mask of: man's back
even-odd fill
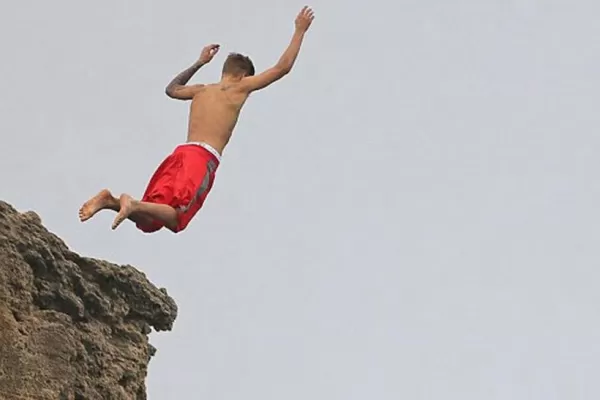
[[[248,93],[238,88],[236,83],[221,82],[203,86],[194,96],[191,103],[190,110],[188,132],[188,141],[197,142],[206,142],[212,146],[221,153],[229,141],[237,122],[242,108],[248,97]]]

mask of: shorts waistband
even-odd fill
[[[221,154],[213,147],[209,144],[205,142],[187,142],[182,144],[179,146],[188,145],[194,145],[202,147],[208,151],[215,156],[215,157],[220,164],[221,160]]]

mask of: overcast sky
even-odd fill
[[[600,3],[589,0],[448,0],[370,1],[314,0],[316,17],[293,72],[280,83],[250,97],[205,206],[183,234],[143,234],[128,222],[114,232],[109,229],[114,215],[106,211],[84,225],[76,218],[80,204],[103,187],[140,197],[154,169],[186,136],[188,104],[166,98],[164,88],[173,76],[194,62],[205,43],[221,43],[221,53],[192,80],[198,82],[216,81],[226,52],[238,51],[251,55],[259,71],[275,62],[289,41],[295,16],[304,3],[289,0],[225,1],[9,1],[0,11],[0,132],[1,197],[23,211],[37,210],[46,225],[79,253],[139,267],[157,286],[166,287],[180,307],[174,331],[150,336],[159,353],[151,362],[147,383],[150,400],[191,399],[232,400],[430,400],[572,400],[600,398],[600,289],[599,135]]]

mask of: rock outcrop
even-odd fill
[[[164,289],[159,289],[149,282],[143,273],[128,265],[120,266],[105,261],[83,257],[70,250],[62,240],[44,228],[39,217],[34,212],[20,213],[7,203],[0,201],[0,399],[99,400],[146,399],[145,381],[148,364],[155,350],[149,343],[148,336],[152,328],[158,331],[171,330],[177,314],[177,305]]]

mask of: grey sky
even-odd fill
[[[599,129],[600,4],[581,1],[313,1],[316,17],[294,71],[279,84],[251,96],[204,208],[184,233],[143,235],[127,222],[116,232],[110,231],[111,213],[101,214],[84,226],[76,219],[79,205],[103,186],[140,196],[156,166],[185,137],[188,104],[167,99],[163,89],[172,77],[194,61],[205,43],[221,42],[223,52],[193,80],[217,80],[224,54],[231,50],[250,54],[259,70],[276,61],[292,34],[293,19],[304,3],[272,0],[247,1],[17,1],[4,6],[0,16],[0,85],[2,198],[22,210],[36,209],[46,225],[80,253],[137,266],[175,298],[181,310],[173,332],[151,336],[159,351],[150,366],[149,399],[481,400],[589,400],[600,398],[599,245]]]

